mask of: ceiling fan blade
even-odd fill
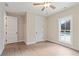
[[[45,7],[44,7],[40,10],[44,11]]]
[[[56,7],[51,5],[49,6],[53,9],[56,9]]]
[[[44,5],[46,3],[35,3],[32,5]]]

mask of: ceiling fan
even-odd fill
[[[47,8],[49,7],[53,9],[55,9],[57,8],[50,3],[52,2],[45,2],[41,3],[33,3],[34,6],[42,6],[44,7],[40,10],[43,11]]]

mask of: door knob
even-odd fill
[[[16,34],[18,33],[17,31]]]
[[[37,32],[36,33],[37,35]]]

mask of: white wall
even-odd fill
[[[45,29],[46,27],[45,21],[46,23],[45,18],[45,17],[38,15],[30,13],[27,13],[26,18],[26,44],[30,44],[35,43],[41,41],[39,40],[37,41],[35,36],[36,34],[36,33],[35,29],[36,31],[35,27],[36,23],[35,24],[36,20],[35,19],[40,19],[44,20],[44,31],[46,31]],[[44,41],[45,39],[46,34],[45,36],[44,34],[44,39],[41,40]],[[47,32],[43,32],[45,33]],[[37,17],[38,17],[39,18],[37,18]]]
[[[57,13],[48,17],[48,39],[49,41],[57,43],[62,44],[62,43],[59,42],[59,26],[58,28],[59,24],[58,26],[59,22],[58,24],[58,19],[64,17],[68,16],[72,16],[73,17],[72,20],[73,24],[72,25],[72,29],[73,33],[71,41],[72,41],[72,45],[70,45],[64,44],[62,45],[68,46],[75,49],[79,50],[79,4],[78,6],[65,10]]]
[[[48,38],[48,17],[45,17],[44,24],[44,35],[45,33],[44,38],[45,42]]]
[[[24,19],[24,41],[26,44],[27,38],[27,14],[25,14]]]
[[[4,16],[5,12],[4,3],[0,3],[0,55],[1,55],[4,48],[5,43],[4,36]]]
[[[24,20],[25,22],[24,16],[18,16],[18,42],[23,42],[24,40]]]

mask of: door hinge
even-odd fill
[[[4,18],[7,19],[7,17]]]
[[[7,28],[7,23],[6,26]]]
[[[18,33],[17,31],[16,34]]]
[[[7,40],[6,41],[7,43]]]
[[[7,35],[7,32],[6,33]]]

